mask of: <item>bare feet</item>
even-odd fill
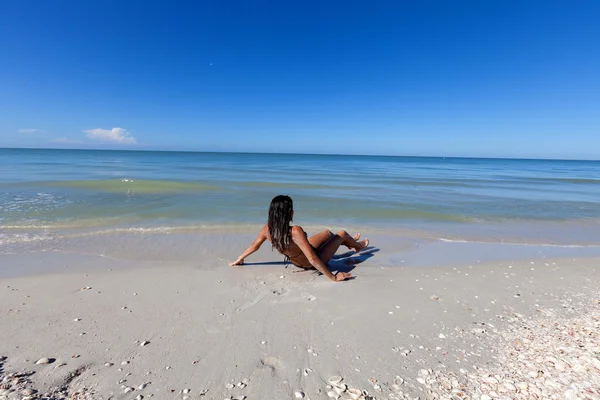
[[[356,233],[353,237],[354,240],[357,241],[360,239],[361,235],[360,233]]]
[[[369,244],[369,239],[365,239],[363,240],[358,242],[359,246],[360,247],[355,248],[355,251],[358,252],[363,249],[367,248]]]

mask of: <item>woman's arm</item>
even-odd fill
[[[323,263],[308,240],[304,231],[300,226],[292,226],[292,239],[299,247],[305,255],[312,266],[314,266],[317,270],[330,279],[337,282],[352,278],[350,273],[339,272],[335,275],[331,273],[327,266]]]
[[[237,260],[228,265],[233,266],[241,265],[244,263],[244,259],[258,250],[261,246],[267,239],[266,233],[268,228],[266,224],[261,230],[258,235],[254,242],[239,256]]]

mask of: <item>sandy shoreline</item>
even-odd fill
[[[503,333],[551,308],[555,318],[589,315],[597,300],[598,259],[537,259],[439,267],[380,267],[376,255],[356,267],[356,280],[334,284],[323,277],[274,264],[229,268],[222,263],[186,265],[148,262],[132,267],[132,262],[88,255],[32,253],[0,256],[1,266],[13,266],[42,263],[45,269],[63,272],[0,279],[0,356],[7,357],[3,362],[4,377],[13,372],[33,371],[30,386],[42,394],[62,385],[69,396],[85,387],[85,393],[71,398],[133,399],[138,396],[165,399],[220,399],[246,395],[248,399],[293,398],[296,391],[302,391],[308,399],[327,399],[329,377],[340,374],[348,386],[368,391],[373,398],[403,398],[399,391],[408,397],[436,398],[421,381],[421,370],[460,374],[461,368],[472,372],[474,366],[494,368]],[[5,391],[0,394],[9,399],[25,397],[19,392]],[[56,360],[50,364],[35,365],[43,356]],[[399,376],[403,382],[400,389],[392,387]]]

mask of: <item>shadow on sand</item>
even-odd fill
[[[344,272],[350,272],[359,264],[365,261],[374,256],[376,252],[381,251],[377,248],[372,246],[364,249],[358,253],[352,251],[337,255],[336,254],[328,264],[331,270],[335,271]]]
[[[351,271],[359,264],[374,256],[376,252],[381,251],[377,248],[372,246],[366,248],[359,252],[350,251],[340,254],[335,254],[328,264],[328,265],[332,271],[347,272]],[[283,261],[271,261],[269,262],[254,262],[244,263],[243,266],[275,265],[283,265],[287,267],[293,267],[293,264],[287,264]],[[310,271],[320,275],[322,274],[315,270],[310,270]],[[304,272],[300,267],[298,272]]]

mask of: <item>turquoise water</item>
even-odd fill
[[[569,226],[568,234],[577,236],[579,232],[596,232],[600,218],[600,161],[576,161],[437,158],[312,155],[58,150],[0,149],[0,236],[5,241],[34,232],[59,232],[63,230],[136,229],[260,224],[265,222],[269,202],[276,194],[288,194],[294,198],[297,223],[331,226],[371,226],[383,229],[412,228],[459,232],[493,233],[494,229],[530,229],[533,238],[548,226]]]

